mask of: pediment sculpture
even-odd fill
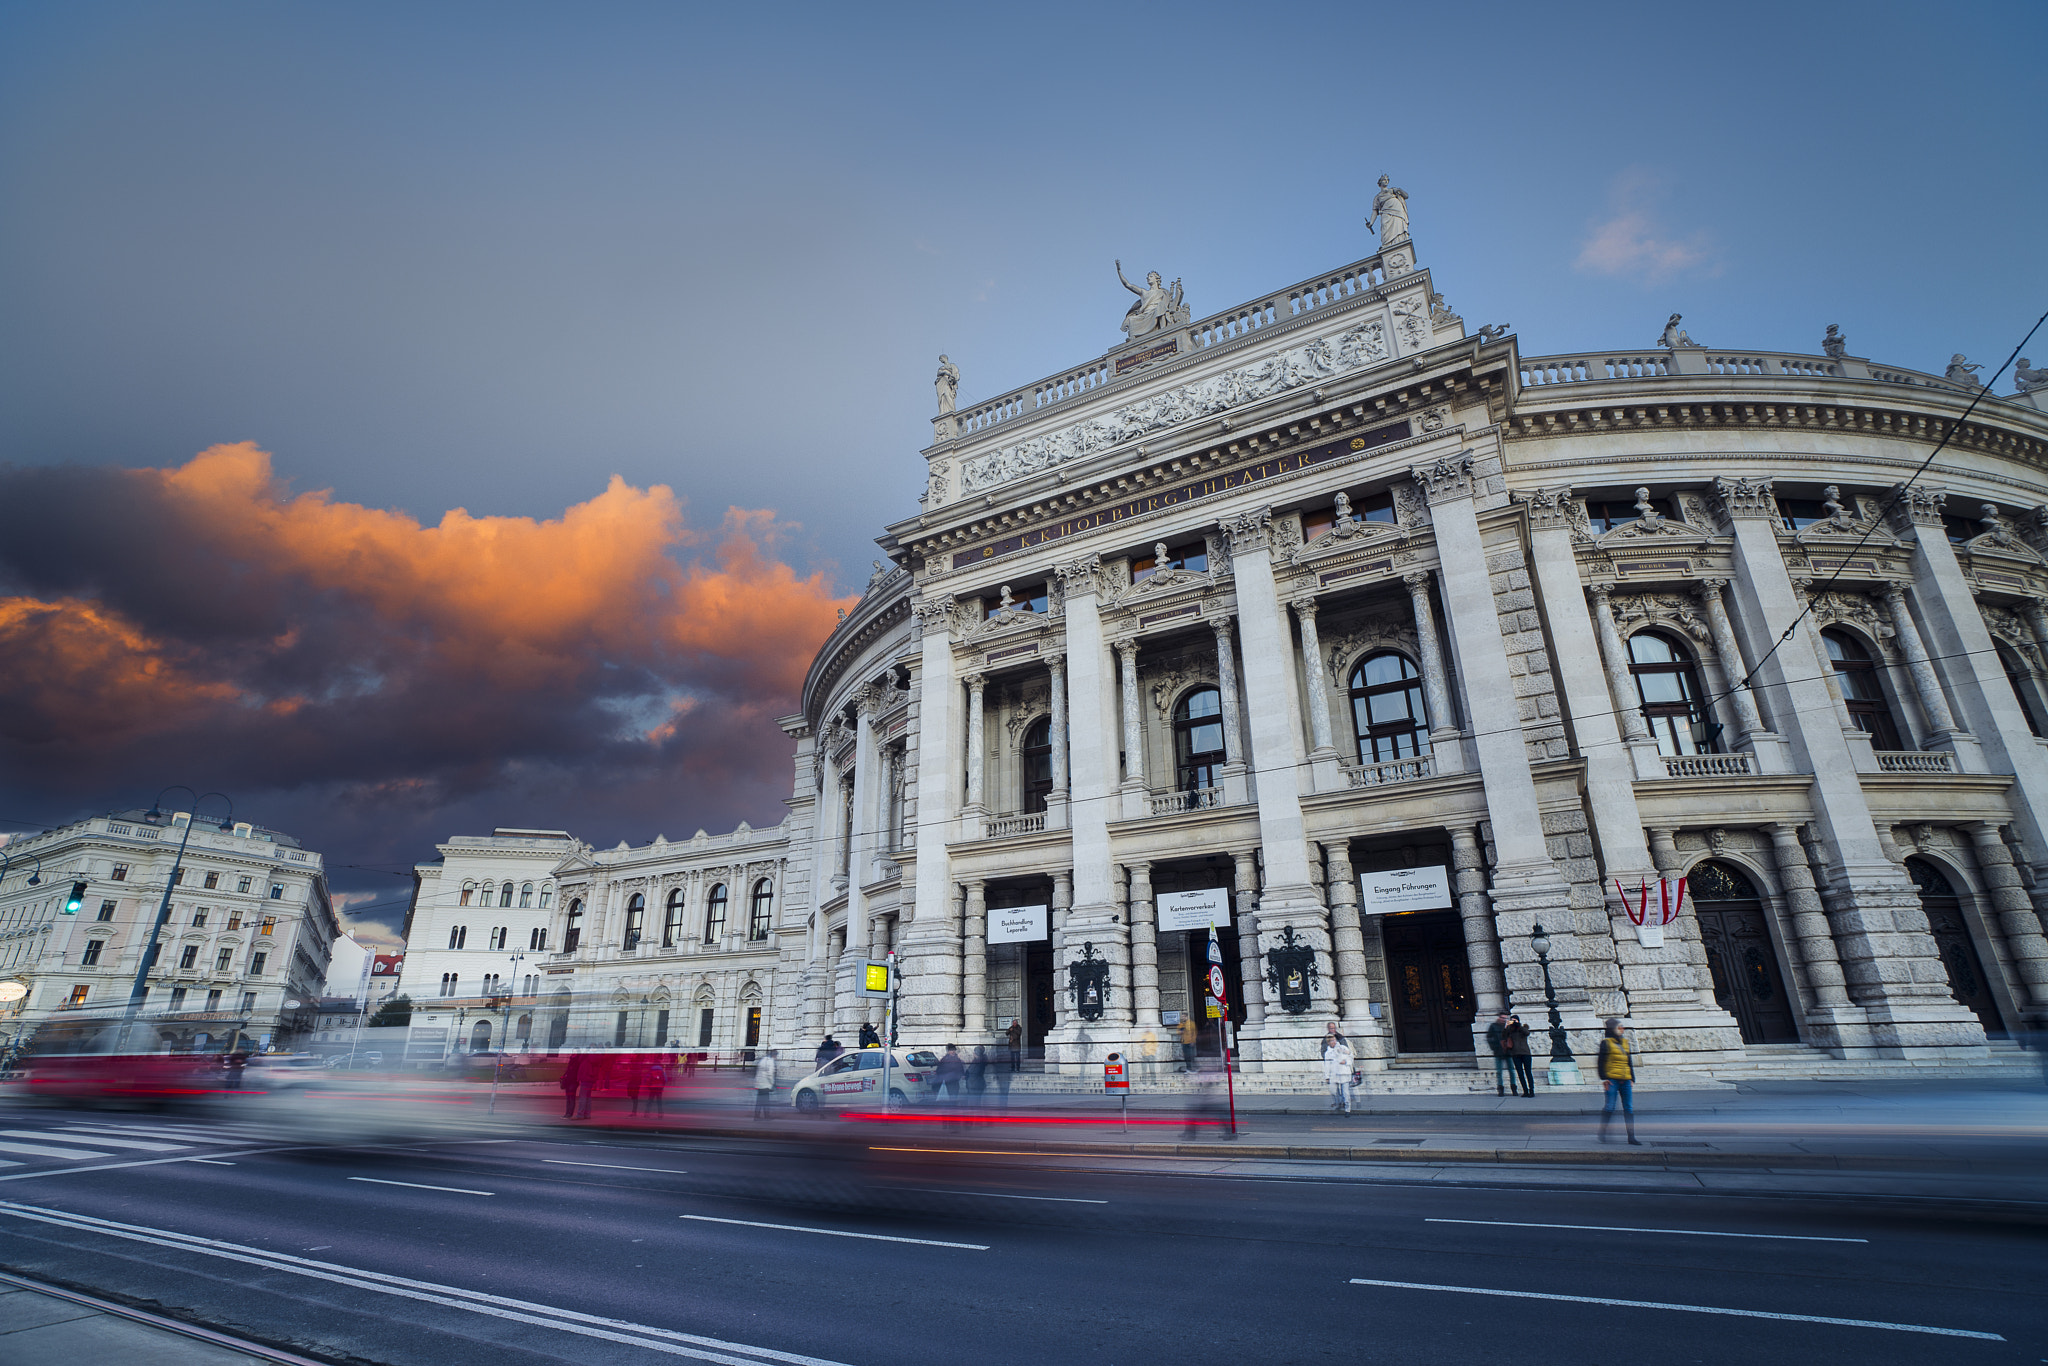
[[[1018,627],[1043,629],[1049,616],[1031,610],[1026,606],[1017,605],[1010,585],[1005,584],[1000,587],[999,606],[977,627],[977,634],[985,635]]]
[[[1639,514],[1637,519],[1623,524],[1593,538],[1593,544],[1605,549],[1622,548],[1635,544],[1655,542],[1676,542],[1686,544],[1695,544],[1712,539],[1709,535],[1687,522],[1664,516],[1650,500],[1648,486],[1636,488],[1635,509]]]
[[[1405,542],[1412,535],[1406,526],[1364,521],[1353,512],[1348,496],[1340,491],[1335,498],[1335,522],[1330,530],[1295,549],[1289,558],[1293,563],[1300,563],[1343,549],[1354,549],[1382,542],[1391,545]]]
[[[1853,496],[1845,501],[1838,486],[1830,485],[1823,490],[1823,505],[1829,515],[1824,519],[1790,534],[1793,540],[1804,546],[1820,546],[1830,549],[1844,549],[1842,542],[1874,549],[1894,547],[1901,544],[1896,537],[1877,525],[1871,517],[1863,515]]]
[[[1214,580],[1210,574],[1169,567],[1157,570],[1145,578],[1137,581],[1116,596],[1120,602],[1143,594],[1152,594],[1190,585],[1209,586]],[[1153,546],[1154,564],[1163,564],[1169,559],[1166,544],[1162,542]]]
[[[2044,563],[2043,557],[2020,537],[1995,504],[1987,502],[1980,505],[1981,516],[1977,521],[1987,529],[1963,544],[1962,549],[1973,554],[1984,552],[2000,553],[2035,563]]]

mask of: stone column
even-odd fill
[[[1138,646],[1134,639],[1124,638],[1113,642],[1118,657],[1121,688],[1121,738],[1123,758],[1123,788],[1142,793],[1146,790],[1140,710],[1136,665]],[[1137,814],[1126,809],[1125,816]]]
[[[1597,582],[1589,590],[1593,605],[1597,639],[1616,714],[1620,720],[1624,739],[1628,741],[1649,740],[1650,736],[1648,725],[1642,715],[1626,648],[1616,624],[1610,599],[1611,585]]]
[[[1777,821],[1764,827],[1772,842],[1775,864],[1804,962],[1811,995],[1806,1008],[1808,1041],[1838,1051],[1844,1044],[1842,1025],[1852,1011],[1835,942],[1795,823]]]
[[[1131,938],[1132,980],[1132,1000],[1135,1028],[1140,1031],[1156,1030],[1161,1027],[1156,934],[1156,910],[1150,877],[1150,864],[1145,861],[1128,864],[1129,886],[1127,916]]]
[[[1260,930],[1257,908],[1259,901],[1259,882],[1256,855],[1252,850],[1233,851],[1237,931],[1240,955],[1241,991],[1244,1010],[1244,1029],[1249,1031],[1263,1024],[1265,1013],[1263,970],[1258,945]]]
[[[966,676],[968,699],[966,743],[967,747],[967,782],[966,805],[969,812],[977,814],[985,810],[984,794],[986,733],[984,707],[986,676],[976,671]]]
[[[1244,758],[1234,650],[1231,639],[1232,620],[1225,617],[1210,622],[1216,636],[1218,659],[1219,686],[1226,758],[1227,764],[1241,764]]]
[[[1064,989],[1062,964],[1067,961],[1065,951],[1068,914],[1072,904],[1073,880],[1070,872],[1064,869],[1053,872],[1049,918],[1050,941],[1055,970],[1053,998],[1053,1020],[1047,1031],[1049,1035],[1067,1022],[1070,1014]]]
[[[859,690],[856,705],[857,716],[853,797],[849,827],[849,877],[847,908],[850,958],[863,957],[868,943],[868,919],[862,886],[872,880],[871,856],[878,843],[878,811],[886,806],[877,798],[884,789],[881,761],[874,723],[884,701],[882,690],[871,684]],[[734,910],[738,912],[744,889],[736,883],[733,889]]]
[[[952,622],[955,606],[950,598],[930,598],[916,603],[914,621],[920,647],[914,735],[917,770],[917,818],[914,896],[906,910],[909,919],[898,928],[904,985],[900,999],[903,1040],[920,1044],[943,1043],[957,1016],[959,992],[957,930],[952,914],[953,882],[948,844],[956,835],[964,741],[959,690],[954,669]]]
[[[966,880],[962,942],[962,1028],[968,1045],[983,1041],[988,1032],[987,1007],[987,959],[985,884],[981,879]]]
[[[1706,610],[1711,633],[1727,684],[1727,697],[1736,714],[1740,741],[1747,743],[1765,729],[1746,681],[1747,668],[1725,609],[1722,594],[1727,585],[1727,579],[1704,579],[1697,584],[1698,595]]]
[[[1461,755],[1456,738],[1457,731],[1439,637],[1436,629],[1431,601],[1431,574],[1425,571],[1404,575],[1402,580],[1410,594],[1431,729],[1431,740],[1436,772],[1443,773],[1462,771]]]
[[[1051,791],[1047,800],[1048,828],[1066,828],[1068,818],[1069,784],[1067,704],[1064,653],[1056,651],[1045,657],[1049,675],[1050,717],[1049,731]]]
[[[1461,825],[1451,828],[1453,873],[1476,1010],[1474,1028],[1480,1038],[1497,1013],[1505,1007],[1507,998],[1500,948],[1486,894],[1486,875],[1483,852],[1473,828]]]
[[[2023,1012],[2036,1027],[2048,1011],[2048,944],[1998,825],[1990,821],[1972,821],[1960,827],[1969,834],[1989,898],[2002,931]]]
[[[2037,648],[2048,651],[2048,600],[2038,597],[2030,597],[2025,600],[2023,608],[2025,617]]]
[[[1312,757],[1334,751],[1326,672],[1321,655],[1316,623],[1318,602],[1311,597],[1295,601],[1291,606],[1300,626],[1302,652],[1305,664],[1313,749]]]
[[[1823,681],[1836,709],[1838,721],[1847,736],[1852,737],[1865,734],[1850,719],[1839,680],[1821,634],[1821,627],[1812,613],[1811,590],[1814,580],[1804,577],[1790,579],[1795,601],[1802,615],[1810,646],[1819,664]],[[1863,743],[1867,750],[1869,741],[1866,734]]]
[[[1382,1060],[1385,1055],[1385,1021],[1372,1017],[1370,984],[1364,948],[1357,881],[1349,856],[1348,841],[1338,840],[1324,845],[1327,868],[1326,898],[1330,906],[1332,943],[1342,1029],[1352,1040],[1355,1052],[1362,1059]]]
[[[1940,682],[1922,641],[1901,585],[1894,583],[1887,586],[1884,594],[1900,648],[1905,655],[1922,710],[1933,732],[1929,741],[1947,740],[1960,729],[1956,724]]]

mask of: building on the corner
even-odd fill
[[[292,1046],[311,1024],[311,1008],[322,992],[339,926],[326,888],[322,858],[290,836],[242,821],[220,830],[214,821],[182,812],[158,815],[132,810],[83,820],[8,842],[9,867],[0,884],[0,982],[19,985],[8,1031],[25,1038],[39,1023],[75,1012],[97,1016],[123,1013],[168,884],[171,905],[140,1013],[158,1047],[175,1051],[220,1051],[233,1042],[269,1050]],[[85,884],[78,911],[67,914],[66,905],[76,884]]]

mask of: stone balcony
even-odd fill
[[[1954,753],[1944,750],[1921,751],[1875,751],[1874,755],[1879,773],[1929,773],[1948,774],[1957,772]]]

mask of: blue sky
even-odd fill
[[[604,492],[608,478],[675,488],[691,528],[715,531],[728,506],[774,510],[773,554],[847,592],[864,582],[879,527],[916,510],[938,352],[960,365],[965,403],[1100,355],[1129,302],[1111,266],[1181,278],[1198,318],[1372,252],[1363,218],[1383,170],[1408,191],[1418,252],[1469,323],[1511,322],[1526,355],[1649,344],[1674,309],[1707,345],[1815,351],[1825,323],[1841,323],[1855,353],[1934,372],[1957,350],[1994,366],[2048,303],[2042,92],[2048,45],[2040,5],[1761,5],[823,6],[0,3],[0,482],[41,469],[172,467],[219,443],[254,442],[295,487],[437,523],[446,511],[549,519]],[[731,792],[695,789],[675,820],[614,806],[591,818],[598,843],[780,816],[766,769]],[[493,811],[481,779],[463,804],[427,806],[384,849],[394,859]],[[0,791],[0,817],[109,804],[105,773],[67,792],[33,782]],[[542,803],[494,817],[530,824],[577,815]],[[671,677],[642,698],[690,692]]]

